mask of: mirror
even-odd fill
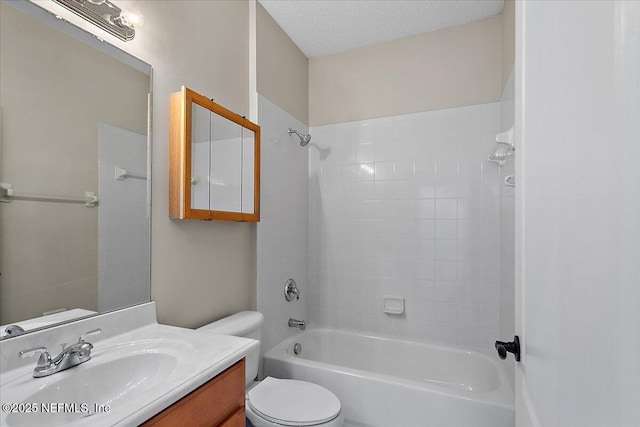
[[[256,172],[256,154],[260,150],[256,151],[256,135],[253,130],[246,128],[242,128],[242,163],[241,212],[248,214],[255,214],[256,198],[259,194],[256,190],[256,181],[253,176]]]
[[[206,141],[199,141],[192,137],[193,160],[208,163],[209,185],[209,210],[235,212],[242,212],[242,200],[241,196],[242,184],[242,147],[242,127],[235,123],[219,115],[210,113],[210,134]],[[208,146],[210,154],[197,152],[198,146]],[[198,124],[194,119],[192,129],[197,132]],[[207,183],[202,180],[195,183],[194,187]]]
[[[5,338],[7,325],[15,324],[26,331],[144,302],[150,301],[150,176],[148,119],[151,84],[151,66],[104,42],[29,2],[4,2],[0,2],[0,89],[1,99],[0,188],[0,300],[0,333]]]
[[[248,222],[259,222],[259,136],[260,128],[255,124],[208,99],[184,87],[181,92],[173,94],[171,99],[170,184],[170,214],[172,218],[183,219],[224,220]]]

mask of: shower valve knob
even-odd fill
[[[285,300],[288,301],[299,300],[300,296],[300,293],[297,287],[296,281],[292,279],[288,279],[286,283],[284,288],[284,292]]]
[[[508,353],[513,353],[516,361],[520,361],[520,346],[519,337],[514,335],[514,341],[510,342],[506,342],[498,341],[495,342],[495,347],[497,351],[499,356],[502,360],[506,359]]]

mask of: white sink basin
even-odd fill
[[[137,426],[209,380],[242,358],[258,345],[257,341],[242,338],[208,334],[191,330],[154,324],[101,341],[95,341],[91,360],[67,370],[42,378],[33,378],[32,373],[37,358],[28,365],[3,373],[0,379],[2,411],[0,415],[0,425],[9,427],[42,425],[53,426],[63,425],[68,426]],[[5,404],[14,405],[15,411],[5,411]],[[29,407],[32,412],[24,413]]]
[[[132,393],[141,393],[151,389],[174,371],[178,364],[178,360],[175,356],[159,353],[143,353],[128,356],[98,364],[87,362],[62,379],[48,383],[38,391],[24,399],[23,404],[36,405],[43,410],[53,403],[56,409],[62,408],[63,412],[9,413],[6,422],[6,426],[67,425],[73,421],[88,417],[107,410],[116,409],[130,397]]]

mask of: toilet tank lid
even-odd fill
[[[237,336],[242,336],[262,326],[264,319],[264,317],[262,313],[255,311],[243,311],[232,315],[198,328],[200,330],[219,334]]]

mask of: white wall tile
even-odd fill
[[[362,143],[358,144],[356,149],[357,151],[357,162],[374,162],[375,158],[374,151],[374,144],[370,142]]]
[[[445,261],[451,261],[455,264],[458,258],[457,244],[457,240],[435,240],[435,250],[436,260]]]
[[[482,313],[481,306],[477,305],[470,305],[458,304],[458,315],[457,319],[459,325],[464,326],[473,326],[478,327],[478,325],[482,324]]]
[[[434,293],[434,300],[442,302],[456,303],[458,298],[458,288],[456,282],[438,282],[438,280],[435,284]]]
[[[457,219],[457,211],[458,199],[436,199],[436,219]]]
[[[436,239],[457,239],[457,221],[454,219],[437,219],[435,222],[435,233]]]
[[[384,181],[393,180],[394,176],[394,163],[390,161],[377,161],[375,164],[375,181]]]
[[[396,160],[394,163],[394,180],[406,180],[413,179],[414,169],[414,164],[413,160],[410,159],[406,160]]]
[[[478,240],[482,238],[482,221],[479,219],[459,219],[457,222],[458,233],[458,237],[461,239]]]
[[[435,265],[435,276],[436,280],[449,281],[457,281],[457,261],[436,260]]]
[[[435,240],[431,239],[419,239],[416,243],[416,251],[415,255],[417,259],[430,259],[432,260],[436,258]]]
[[[414,204],[416,213],[415,212],[415,217],[419,219],[432,219],[436,218],[436,204],[434,199],[417,199]]]
[[[499,173],[492,163],[485,168],[486,158],[494,148],[500,117],[500,103],[495,103],[311,128],[314,142],[321,150],[331,149],[330,155],[320,158],[318,150],[309,151],[309,223],[310,319],[314,325],[358,329],[376,333],[392,333],[410,338],[490,349],[498,333],[500,316],[500,198]],[[401,319],[381,313],[383,294],[403,295],[407,301],[406,313]]]
[[[453,303],[443,302],[434,302],[435,318],[436,322],[451,323],[455,324],[457,319],[457,304]]]

